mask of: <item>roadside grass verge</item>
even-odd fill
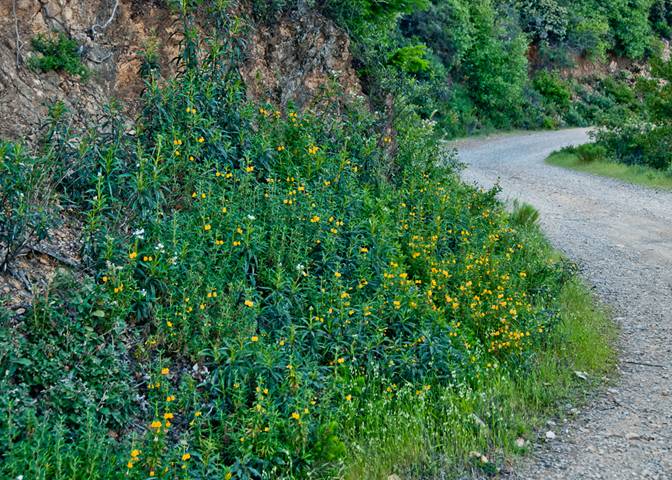
[[[492,370],[469,387],[457,385],[422,393],[422,402],[417,401],[418,391],[398,392],[396,403],[383,399],[367,405],[359,412],[360,421],[349,427],[353,438],[344,477],[348,479],[386,479],[395,474],[403,478],[434,478],[439,474],[446,478],[459,478],[470,473],[495,473],[505,464],[528,452],[537,432],[549,418],[570,414],[570,408],[584,403],[592,392],[601,385],[616,363],[615,343],[617,331],[606,308],[600,304],[581,279],[574,275],[562,287],[556,303],[558,323],[544,346],[530,362],[519,371]],[[561,255],[550,247],[535,224],[527,227],[529,241],[548,251],[549,263],[567,262]],[[515,207],[512,218],[530,218],[520,211],[533,209],[525,204]]]
[[[614,178],[626,182],[647,187],[672,190],[672,174],[649,167],[638,165],[630,165],[608,160],[604,158],[598,158],[590,160],[583,159],[577,153],[575,148],[569,148],[551,154],[546,161],[549,164],[591,174]]]

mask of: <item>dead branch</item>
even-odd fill
[[[119,0],[115,0],[115,3],[110,16],[106,22],[101,25],[96,23],[91,28],[91,30],[94,35],[94,36],[98,34],[97,30],[103,31],[104,30],[110,25],[114,18],[119,5]]]

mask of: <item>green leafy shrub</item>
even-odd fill
[[[603,119],[603,124],[606,128],[598,132],[597,138],[599,143],[606,147],[611,156],[617,160],[629,164],[640,164],[663,170],[667,170],[672,163],[672,158],[669,153],[672,145],[672,129],[670,125],[670,114],[672,102],[672,89],[669,85],[669,81],[672,77],[672,68],[669,61],[655,60],[652,65],[652,79],[640,79],[632,90],[623,83],[611,81],[606,83],[613,96],[628,104],[623,108],[614,108]]]
[[[481,110],[487,112],[496,127],[509,127],[520,116],[523,96],[523,89],[527,79],[527,43],[523,35],[515,32],[509,35],[504,26],[498,21],[491,1],[473,3],[471,10],[471,15],[475,26],[474,41],[471,48],[465,55],[462,70],[473,101],[479,106]]]
[[[29,245],[46,238],[50,227],[55,226],[58,207],[55,189],[56,180],[54,158],[50,156],[38,157],[28,154],[20,145],[0,142],[0,212],[0,270],[5,271],[13,260]]]
[[[555,0],[517,0],[516,5],[519,10],[521,18],[521,24],[524,30],[530,34],[535,41],[540,42],[557,42],[564,39],[566,34],[569,17],[567,8],[559,3]]]
[[[430,67],[430,61],[426,58],[427,52],[427,47],[422,44],[418,44],[399,48],[395,50],[389,58],[388,62],[400,69],[405,73],[416,74],[422,73],[428,71]]]
[[[224,42],[216,49],[195,55],[198,61],[162,87],[150,80],[136,136],[122,135],[114,120],[75,146],[59,133],[50,140],[69,171],[62,194],[81,207],[86,218],[92,279],[78,288],[68,284],[56,289],[25,318],[15,321],[10,357],[2,357],[11,374],[3,380],[11,392],[12,417],[2,420],[12,433],[3,446],[2,476],[14,478],[32,457],[35,476],[44,475],[54,457],[61,456],[60,479],[79,463],[92,476],[108,475],[112,465],[118,478],[140,478],[177,471],[176,476],[256,478],[331,477],[338,472],[357,431],[358,413],[385,401],[432,401],[432,390],[477,384],[486,377],[524,368],[557,320],[548,308],[565,274],[541,250],[529,249],[492,192],[480,193],[461,184],[450,170],[436,166],[437,136],[432,124],[398,98],[395,141],[381,133],[381,121],[361,106],[335,104],[330,114],[306,114],[247,103],[235,69],[229,64],[237,51],[235,41]],[[51,425],[53,434],[32,426],[37,422]],[[37,438],[53,439],[49,448],[36,445]],[[105,437],[105,428],[114,429],[116,441]],[[66,437],[75,450],[59,445]],[[39,398],[40,408],[31,407],[31,398]],[[89,422],[86,429],[77,424],[78,418]]]
[[[31,39],[31,44],[37,55],[31,57],[29,63],[32,68],[43,72],[52,71],[64,71],[73,75],[77,75],[82,79],[86,79],[89,75],[89,71],[83,63],[81,59],[80,48],[76,41],[70,38],[63,33],[48,35],[38,35]]]
[[[530,228],[538,225],[539,218],[540,216],[538,211],[533,206],[526,203],[515,202],[511,217],[512,224],[519,227]]]
[[[440,58],[446,67],[450,69],[459,66],[465,54],[472,44],[473,25],[470,19],[469,7],[467,3],[462,0],[451,0],[449,1],[435,1],[425,10],[417,11],[402,18],[400,26],[405,35],[410,38],[417,37],[427,44]]]
[[[578,17],[568,31],[567,42],[569,47],[588,59],[598,61],[605,61],[607,57],[607,53],[610,43],[610,27],[606,18],[599,16],[593,17]]]
[[[574,147],[568,147],[562,150],[574,154],[583,162],[587,163],[605,160],[607,153],[606,147],[598,144],[590,143]]]
[[[557,74],[546,71],[541,71],[536,76],[533,81],[534,88],[548,101],[560,109],[565,110],[569,108],[571,99],[571,91],[567,83],[560,78]]]

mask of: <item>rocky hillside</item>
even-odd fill
[[[0,123],[0,138],[34,140],[50,106],[59,101],[63,102],[80,126],[98,115],[111,101],[117,101],[129,119],[134,116],[145,84],[139,72],[149,50],[165,78],[173,75],[183,35],[179,17],[164,1],[122,0],[4,0],[0,4],[0,117],[11,120]],[[272,24],[257,24],[250,20],[243,26],[247,49],[247,62],[240,68],[251,98],[274,101],[284,105],[291,102],[304,107],[331,85],[336,84],[349,94],[358,94],[361,90],[358,79],[353,69],[348,36],[332,22],[315,11],[292,11]],[[30,67],[30,59],[37,55],[30,41],[40,35],[53,35],[60,31],[75,41],[83,63],[90,73],[86,81],[67,73],[54,71],[42,72]],[[249,4],[236,8],[250,11]]]

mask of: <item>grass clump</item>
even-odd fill
[[[79,46],[76,41],[61,32],[48,35],[39,34],[31,39],[31,45],[33,49],[38,54],[31,57],[29,61],[30,68],[44,72],[53,71],[61,72],[62,71],[78,76],[82,79],[88,78],[90,72],[82,62]]]
[[[452,170],[437,166],[438,134],[409,108],[396,118],[395,150],[387,149],[387,122],[356,103],[345,107],[336,101],[319,114],[247,102],[235,62],[242,50],[235,35],[214,37],[206,44],[186,34],[179,77],[159,82],[149,74],[143,110],[132,135],[112,108],[101,123],[73,141],[71,131],[53,126],[48,153],[58,160],[58,201],[82,212],[84,265],[79,286],[62,279],[22,318],[6,316],[1,325],[0,386],[0,477],[12,478],[30,472],[32,478],[168,479],[382,478],[396,470],[419,474],[435,468],[496,470],[500,457],[475,461],[468,452],[506,452],[513,436],[530,431],[536,416],[553,410],[553,390],[530,382],[537,374],[552,383],[571,365],[571,356],[556,355],[566,319],[558,302],[573,270],[547,247],[528,213],[514,221],[495,198],[497,191],[481,192],[462,184]],[[216,32],[227,33],[227,18],[210,11]],[[192,18],[183,11],[185,31],[194,32]]]
[[[672,176],[669,172],[640,164],[629,164],[613,161],[607,158],[606,149],[598,145],[589,144],[582,147],[570,147],[554,153],[547,159],[546,163],[583,172],[617,179],[625,182],[648,187],[668,190],[672,189]]]

